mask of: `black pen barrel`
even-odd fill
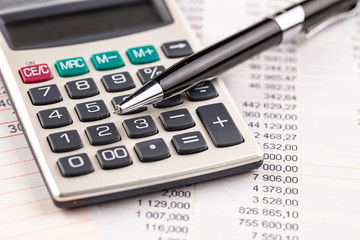
[[[340,13],[346,12],[350,10],[356,6],[358,0],[309,0],[298,4],[304,8],[305,13],[305,17],[304,28],[307,29],[311,29],[315,27],[320,23],[324,22],[325,20],[330,18]]]
[[[275,46],[281,43],[282,39],[282,31],[277,23],[271,19],[265,19],[265,20],[203,50],[193,55],[188,57],[176,64],[172,66],[154,80],[160,84],[164,92],[164,98],[166,98],[182,92],[186,90],[195,84],[201,81],[218,75],[241,63],[271,47]]]

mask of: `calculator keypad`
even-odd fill
[[[46,129],[52,128],[56,128],[65,126],[69,125],[73,122],[69,113],[66,107],[58,107],[60,108],[55,108],[39,111],[37,115],[38,115],[39,120],[42,127]]]
[[[67,131],[50,134],[47,138],[52,151],[58,153],[71,151],[79,149],[83,147],[83,144],[80,137],[79,133],[75,130],[69,130],[71,131]]]
[[[84,154],[80,154],[67,157],[60,158],[57,163],[59,167],[61,174],[65,177],[73,177],[82,175],[90,173],[94,171],[94,169],[91,162],[89,157],[87,154],[83,153]]]
[[[164,72],[165,71],[165,67],[163,66],[154,66],[156,67],[151,67],[145,68],[138,70],[138,74],[137,72],[139,78],[143,85],[149,82],[157,76]]]
[[[104,169],[111,169],[120,168],[131,165],[132,164],[132,160],[125,146],[115,146],[117,147],[113,147],[100,150],[97,151],[96,156],[99,162],[100,166]]]
[[[172,97],[168,99],[162,101],[158,103],[153,104],[154,107],[157,108],[166,108],[175,106],[179,105],[183,103],[183,99],[181,95],[177,95],[177,96]]]
[[[210,81],[206,81],[197,85],[188,91],[187,90],[187,95],[190,101],[202,101],[212,99],[218,97],[218,94],[215,88],[211,82]]]
[[[94,126],[88,127],[87,127],[85,131],[90,143],[95,146],[99,145],[103,145],[113,143],[121,140],[120,134],[119,133],[114,123],[105,123],[107,124],[102,124]]]
[[[175,110],[161,113],[160,118],[163,124],[165,129],[168,131],[177,131],[189,128],[190,128],[196,125],[192,118],[189,111],[186,109],[177,109],[179,110]]]
[[[204,151],[208,148],[205,140],[201,132],[198,131],[194,132],[176,135],[171,140],[178,154],[183,155],[188,154],[192,154]]]
[[[110,116],[110,114],[103,100],[96,100],[98,101],[94,101],[78,104],[75,107],[76,113],[77,113],[80,120],[80,121],[85,122],[94,121],[106,118]]]
[[[90,97],[99,94],[99,91],[93,79],[92,78],[89,78],[85,79],[77,80],[65,83],[65,88],[67,91],[70,98],[74,99],[78,99]]]
[[[114,97],[112,100],[112,104],[114,108],[115,110],[116,108],[116,106],[122,102],[128,97],[131,95],[121,95],[123,96]],[[130,111],[123,113],[118,114],[120,115],[126,115],[133,114],[145,111],[147,110],[147,107],[145,106],[141,106],[143,107],[139,107],[131,111]]]
[[[135,84],[131,76],[128,72],[120,72],[122,73],[117,73],[103,76],[101,80],[107,92],[118,92],[125,91],[130,89],[135,88]]]
[[[159,139],[154,139],[142,142],[136,143],[134,148],[141,162],[151,162],[161,160],[170,157],[170,152],[166,144],[162,138],[157,138]]]
[[[151,116],[144,116],[140,117],[124,120],[123,125],[126,132],[129,138],[139,138],[146,137],[154,135],[158,133],[158,130]]]
[[[193,52],[192,48],[186,40],[182,40],[184,41],[177,41],[173,42],[165,43],[161,47],[165,54],[168,58],[173,58],[184,57],[192,54]]]
[[[28,94],[30,98],[33,105],[44,105],[56,103],[62,101],[63,99],[60,92],[58,87],[54,84],[50,84],[52,85],[48,85],[29,89]]]

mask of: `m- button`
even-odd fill
[[[92,61],[95,68],[100,71],[105,70],[109,70],[119,68],[124,66],[124,63],[118,51],[109,51],[111,52],[106,52],[92,55],[91,60]]]
[[[55,63],[58,72],[61,77],[69,77],[81,75],[85,74],[89,72],[88,67],[83,57],[78,57],[76,58],[71,58],[67,59],[59,60]]]
[[[53,77],[48,65],[46,64],[37,64],[39,65],[34,65],[21,68],[20,70],[20,74],[22,79],[24,83],[34,83],[46,81],[52,79]]]
[[[139,47],[131,48],[127,50],[127,54],[132,64],[144,64],[154,62],[159,60],[160,58],[154,46],[150,45],[146,46],[143,46]]]

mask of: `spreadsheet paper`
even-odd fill
[[[273,48],[246,62],[227,73],[223,77],[239,109],[264,152],[264,165],[259,169],[248,173],[184,187],[102,204],[68,210],[56,208],[53,204],[33,158],[2,82],[0,92],[0,239],[149,239],[160,240],[181,239],[185,240],[204,239],[306,240],[315,239],[360,239],[360,36],[360,16],[332,27],[311,39],[300,44],[292,43]],[[295,2],[287,0],[224,0],[220,1],[202,0],[177,0],[200,40],[206,46],[242,29],[270,14]],[[0,5],[14,7],[8,1],[0,0]],[[21,5],[31,1],[15,1]]]

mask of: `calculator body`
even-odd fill
[[[137,74],[140,69],[152,69],[154,74],[154,67],[161,65],[167,68],[182,58],[176,57],[168,57],[162,49],[162,44],[186,40],[194,51],[200,50],[200,46],[173,0],[133,1],[84,1],[45,6],[43,9],[31,9],[16,13],[6,13],[1,16],[0,53],[0,64],[1,74],[38,166],[53,200],[58,207],[69,208],[132,196],[209,180],[248,171],[260,167],[262,163],[262,153],[243,121],[221,78],[211,82],[217,92],[217,97],[201,101],[190,101],[186,93],[182,94],[182,103],[168,108],[157,108],[149,105],[146,111],[125,115],[113,114],[114,108],[112,102],[115,97],[129,94],[142,85]],[[59,14],[60,20],[68,11],[73,14],[75,8],[83,9],[84,4],[89,7],[94,2],[106,2],[110,5],[120,3],[119,8],[138,2],[134,9],[142,7],[147,8],[144,4],[151,5],[155,10],[143,10],[150,15],[155,11],[160,17],[138,22],[128,19],[135,26],[118,31],[86,34],[91,36],[79,36],[61,39],[57,41],[44,39],[41,43],[35,38],[29,42],[16,41],[17,35],[12,35],[7,28],[7,22],[26,21],[28,25],[20,26],[20,32],[31,27],[31,20],[37,18],[37,14]],[[215,147],[211,134],[198,114],[200,106],[224,105],[243,139],[242,143],[224,147]],[[145,142],[153,139],[162,139],[167,146],[169,155],[158,161],[139,161],[139,153],[135,148],[139,142]],[[191,127],[180,130],[166,130],[159,116],[164,112],[177,110],[186,109],[190,114],[194,123]],[[109,123],[114,123],[121,140],[93,145],[89,139],[88,127]],[[75,149],[56,152],[52,148],[49,138],[51,134],[63,133],[68,131],[76,131],[81,139],[81,145]],[[186,139],[197,141],[196,135],[190,134],[200,132],[207,147],[195,153],[179,154],[174,146],[173,136],[189,133],[191,138],[181,138],[184,144]],[[124,72],[129,74],[136,87],[118,92],[108,92],[101,80],[104,76]],[[59,108],[66,108],[72,121],[62,126],[45,128],[40,120],[39,112]],[[69,97],[69,90],[64,86],[69,82],[90,78],[94,80],[98,93],[94,95],[74,98]],[[127,53],[130,48],[152,45],[157,52],[160,60],[148,63],[134,64]],[[150,136],[138,137],[129,137],[124,121],[137,118],[137,128],[146,128],[148,124],[141,116],[151,116],[158,131]],[[117,51],[123,62],[122,66],[107,70],[97,68],[92,61],[94,54]],[[41,89],[42,95],[55,83],[62,99],[48,104],[34,104],[30,98],[31,89]],[[79,104],[88,103],[87,108],[90,112],[97,110],[95,101],[103,101],[109,113],[106,117],[88,121],[81,121],[77,108]],[[84,163],[81,154],[88,154],[92,170],[84,174],[64,176],[58,159],[65,158],[75,170]],[[127,155],[130,160],[129,164],[105,170],[99,162],[98,150],[111,148],[103,155],[107,164],[113,159]],[[88,68],[86,73],[72,76],[62,76],[57,65],[64,59],[73,59],[63,63],[62,68],[85,64]],[[50,74],[50,80],[24,84],[25,77],[35,78],[39,75],[43,77]],[[55,111],[47,116],[53,120],[61,119],[63,115]],[[217,126],[226,126],[228,119],[220,119]],[[88,82],[79,82],[80,89],[87,87]],[[93,9],[85,9],[86,14],[94,14]],[[72,141],[64,133],[61,140]],[[103,63],[107,58],[98,58],[99,63]],[[157,144],[151,144],[150,148],[156,148]],[[128,13],[127,18],[135,17]],[[104,131],[100,136],[108,134]]]

